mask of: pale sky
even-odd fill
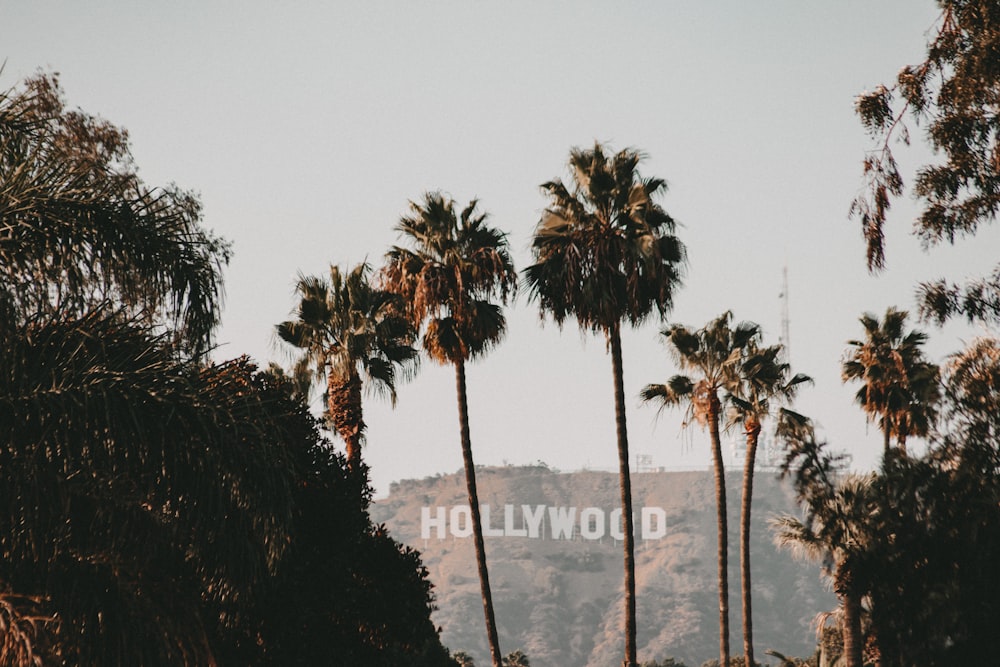
[[[397,238],[393,228],[409,201],[438,188],[464,204],[474,196],[509,238],[519,270],[530,263],[529,240],[546,202],[538,185],[566,175],[568,150],[600,140],[615,149],[634,146],[648,155],[641,172],[667,179],[671,188],[660,204],[682,224],[677,233],[688,248],[691,265],[668,321],[698,328],[725,310],[762,325],[769,345],[781,335],[782,267],[788,267],[791,357],[795,370],[813,375],[817,384],[804,390],[796,407],[818,420],[832,444],[851,453],[858,468],[876,464],[881,440],[852,402],[856,388],[840,384],[839,365],[848,340],[862,335],[858,317],[867,310],[881,315],[889,305],[912,309],[914,284],[944,275],[955,280],[991,270],[1000,238],[994,228],[971,242],[925,254],[909,233],[915,209],[909,198],[895,203],[888,235],[888,273],[868,276],[859,225],[846,214],[861,185],[861,161],[869,142],[853,112],[854,95],[892,79],[902,65],[918,61],[938,10],[930,0],[808,2],[787,0],[751,2],[260,2],[71,2],[0,0],[0,86],[9,87],[40,68],[59,72],[69,103],[129,129],[141,175],[151,185],[174,183],[201,193],[205,226],[234,243],[235,256],[226,273],[226,302],[216,359],[249,354],[261,363],[288,358],[274,343],[273,326],[291,315],[297,273],[324,274],[329,264],[378,263]],[[468,369],[471,430],[477,464],[545,463],[563,470],[616,467],[611,366],[603,339],[541,321],[523,294],[509,312],[508,338],[493,354]],[[396,410],[372,397],[365,402],[369,444],[364,452],[379,496],[395,481],[461,469],[453,370],[425,363],[417,380],[400,388]],[[624,337],[630,449],[664,467],[708,467],[708,436],[681,430],[681,415],[639,405],[638,391],[675,373],[657,332],[664,326],[654,320]],[[943,330],[912,322],[931,333],[930,356],[939,362],[983,329],[953,324]],[[904,170],[929,156],[918,147],[899,153]]]

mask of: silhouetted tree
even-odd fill
[[[913,192],[923,205],[914,232],[929,246],[975,234],[981,224],[992,222],[1000,209],[1000,121],[996,112],[1000,101],[1000,70],[996,66],[1000,37],[1000,6],[993,0],[937,0],[942,13],[927,45],[926,60],[901,68],[892,87],[882,85],[857,97],[856,110],[876,145],[864,159],[865,192],[854,201],[850,212],[860,219],[867,244],[868,268],[874,271],[885,268],[884,227],[892,199],[904,193],[904,180],[890,146],[895,138],[909,144],[906,116],[925,129],[926,141],[943,160],[921,167],[915,175]],[[942,321],[955,315],[965,315],[968,319],[1000,321],[1000,265],[990,276],[960,286],[941,280],[921,284],[921,314]]]
[[[617,440],[624,540],[625,598],[625,667],[636,665],[635,577],[631,495],[620,332],[622,324],[641,325],[655,310],[661,318],[671,308],[685,257],[684,245],[673,235],[675,222],[654,199],[667,188],[663,179],[641,177],[638,171],[641,153],[627,149],[609,156],[599,143],[591,149],[573,149],[570,154],[571,188],[558,179],[541,185],[550,202],[536,228],[531,247],[536,263],[524,270],[525,281],[543,316],[550,315],[560,327],[569,315],[575,317],[581,330],[604,333],[612,359]]]
[[[796,419],[794,415],[787,415],[781,433],[788,445],[788,452],[782,474],[793,476],[798,499],[805,509],[805,518],[784,516],[775,520],[777,544],[791,549],[797,555],[822,562],[824,571],[833,580],[833,589],[841,605],[845,667],[863,667],[862,601],[869,590],[871,570],[867,563],[873,553],[877,553],[878,535],[874,522],[878,494],[873,489],[874,475],[848,475],[842,478],[836,477],[841,458],[826,451],[826,445],[817,441],[811,422]]]
[[[167,332],[188,350],[197,354],[208,350],[219,316],[222,287],[221,267],[229,260],[229,246],[200,226],[201,206],[194,194],[175,188],[149,188],[137,175],[126,131],[83,111],[67,111],[56,75],[39,75],[27,80],[22,87],[0,92],[0,308],[6,318],[24,319],[38,313],[81,315],[96,306],[111,303],[149,325],[164,324]]]
[[[662,407],[686,405],[688,416],[709,429],[711,443],[715,482],[717,513],[717,552],[719,595],[719,620],[720,664],[729,664],[728,527],[724,464],[721,447],[720,424],[723,393],[738,394],[739,390],[741,366],[744,358],[760,335],[759,325],[751,323],[741,323],[734,328],[730,327],[731,313],[726,312],[696,332],[678,324],[662,331],[661,335],[667,340],[670,352],[682,370],[693,375],[675,375],[665,384],[649,384],[642,390],[641,397],[644,402],[658,402]]]
[[[487,633],[494,667],[501,667],[502,660],[493,609],[481,523],[469,424],[465,365],[468,360],[483,356],[501,341],[506,329],[506,320],[501,307],[516,294],[517,280],[505,235],[487,224],[487,215],[477,212],[475,199],[457,216],[453,201],[437,193],[427,193],[422,203],[411,203],[411,215],[402,217],[397,228],[410,247],[393,247],[387,254],[382,276],[385,289],[401,295],[414,326],[421,330],[424,350],[433,361],[455,367],[461,442]]]
[[[412,347],[415,337],[414,327],[405,316],[398,295],[372,287],[369,281],[369,267],[361,263],[344,276],[338,267],[331,266],[328,280],[310,276],[300,277],[296,289],[299,300],[295,319],[277,325],[277,334],[284,341],[303,351],[297,366],[311,370],[315,377],[326,382],[327,420],[345,442],[349,467],[359,469],[361,461],[361,450],[366,426],[363,418],[362,395],[363,385],[370,393],[385,394],[395,403],[397,378],[412,375],[417,359],[417,351]]]
[[[286,441],[296,483],[293,488],[294,509],[290,525],[291,540],[264,592],[257,597],[254,611],[242,625],[246,635],[229,642],[228,664],[290,665],[320,664],[344,667],[361,664],[382,667],[404,664],[425,667],[442,667],[452,664],[430,619],[432,604],[431,585],[417,552],[393,540],[383,526],[372,524],[368,511],[371,495],[365,469],[351,469],[318,433],[317,424],[286,380],[272,377],[263,385],[275,405],[280,405],[294,419]]]
[[[236,363],[201,368],[179,359],[165,337],[156,338],[119,315],[96,312],[81,318],[52,322],[40,317],[0,331],[0,458],[0,587],[17,608],[26,600],[47,623],[38,632],[43,662],[56,659],[78,665],[135,664],[165,665],[214,663],[206,605],[229,619],[238,618],[252,592],[269,577],[287,542],[287,518],[291,508],[289,466],[281,447],[282,429],[259,396],[247,390]]]

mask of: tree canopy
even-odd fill
[[[298,664],[446,666],[448,657],[430,620],[431,588],[417,553],[399,544],[371,522],[366,470],[353,476],[322,436],[298,389],[245,358],[210,364],[204,359],[218,318],[228,246],[201,227],[198,199],[175,188],[149,188],[137,176],[124,130],[80,111],[66,111],[56,77],[41,75],[0,96],[0,662],[6,665],[277,665]]]
[[[201,226],[201,205],[195,194],[175,187],[148,187],[139,177],[132,157],[127,131],[81,110],[68,110],[56,75],[39,74],[18,87],[0,93],[0,304],[7,316],[56,311],[81,313],[95,304],[109,302],[151,323],[162,324],[183,346],[196,353],[207,351],[218,319],[223,291],[221,270],[230,257],[229,245]]]
[[[932,38],[928,43],[925,61],[901,68],[893,85],[881,85],[857,97],[856,110],[876,145],[864,159],[865,190],[851,205],[851,214],[860,220],[867,245],[867,261],[870,271],[885,268],[884,227],[893,198],[904,194],[905,181],[892,151],[893,140],[910,141],[906,118],[923,127],[926,140],[941,161],[920,167],[914,179],[913,192],[923,207],[915,223],[915,233],[928,247],[974,235],[981,225],[995,221],[1000,205],[1000,6],[992,0],[937,0],[942,11]],[[991,275],[957,285],[942,278],[920,284],[921,314],[941,322],[958,314],[972,320],[1000,321],[1000,264]]]

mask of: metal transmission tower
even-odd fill
[[[789,297],[788,274],[787,263],[783,268],[783,277],[782,290],[778,297],[781,299],[781,333],[779,341],[783,347],[786,362],[791,363],[790,349],[789,320]]]

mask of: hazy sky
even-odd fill
[[[262,362],[288,359],[274,343],[273,326],[290,316],[297,273],[322,274],[330,264],[380,263],[408,201],[440,188],[463,204],[475,196],[509,237],[519,269],[530,263],[529,238],[546,202],[538,185],[565,175],[569,148],[607,141],[613,148],[636,147],[648,155],[641,171],[667,179],[671,188],[661,203],[678,221],[691,262],[669,321],[699,327],[725,310],[762,324],[769,344],[781,335],[782,267],[788,266],[791,357],[796,370],[813,375],[816,385],[803,391],[798,407],[819,421],[830,441],[865,467],[877,460],[881,441],[838,378],[846,340],[862,335],[858,316],[894,305],[912,309],[915,282],[945,275],[957,279],[991,269],[1000,238],[994,228],[972,242],[926,254],[908,233],[915,209],[907,198],[894,205],[888,242],[888,273],[868,276],[859,226],[846,215],[861,185],[860,163],[869,142],[853,112],[854,95],[894,76],[902,65],[919,60],[938,11],[930,0],[806,2],[799,0],[744,2],[203,2],[67,2],[0,0],[0,84],[7,88],[41,68],[59,72],[70,103],[128,128],[142,176],[153,186],[172,182],[201,193],[205,225],[234,243],[235,258],[226,272],[227,297],[216,359],[248,354]],[[603,339],[541,321],[523,294],[509,314],[509,335],[498,351],[469,368],[470,425],[477,463],[545,463],[564,470],[616,466],[611,367]],[[394,480],[455,471],[461,467],[453,370],[425,363],[417,380],[401,388],[396,410],[371,398],[364,405],[369,431],[365,453],[379,494]],[[651,455],[654,466],[708,467],[707,436],[681,430],[681,415],[639,406],[639,389],[675,373],[653,321],[624,337],[630,444],[634,454]],[[931,332],[930,354],[938,361],[982,330],[955,325]],[[928,157],[922,148],[905,152],[904,168]]]

